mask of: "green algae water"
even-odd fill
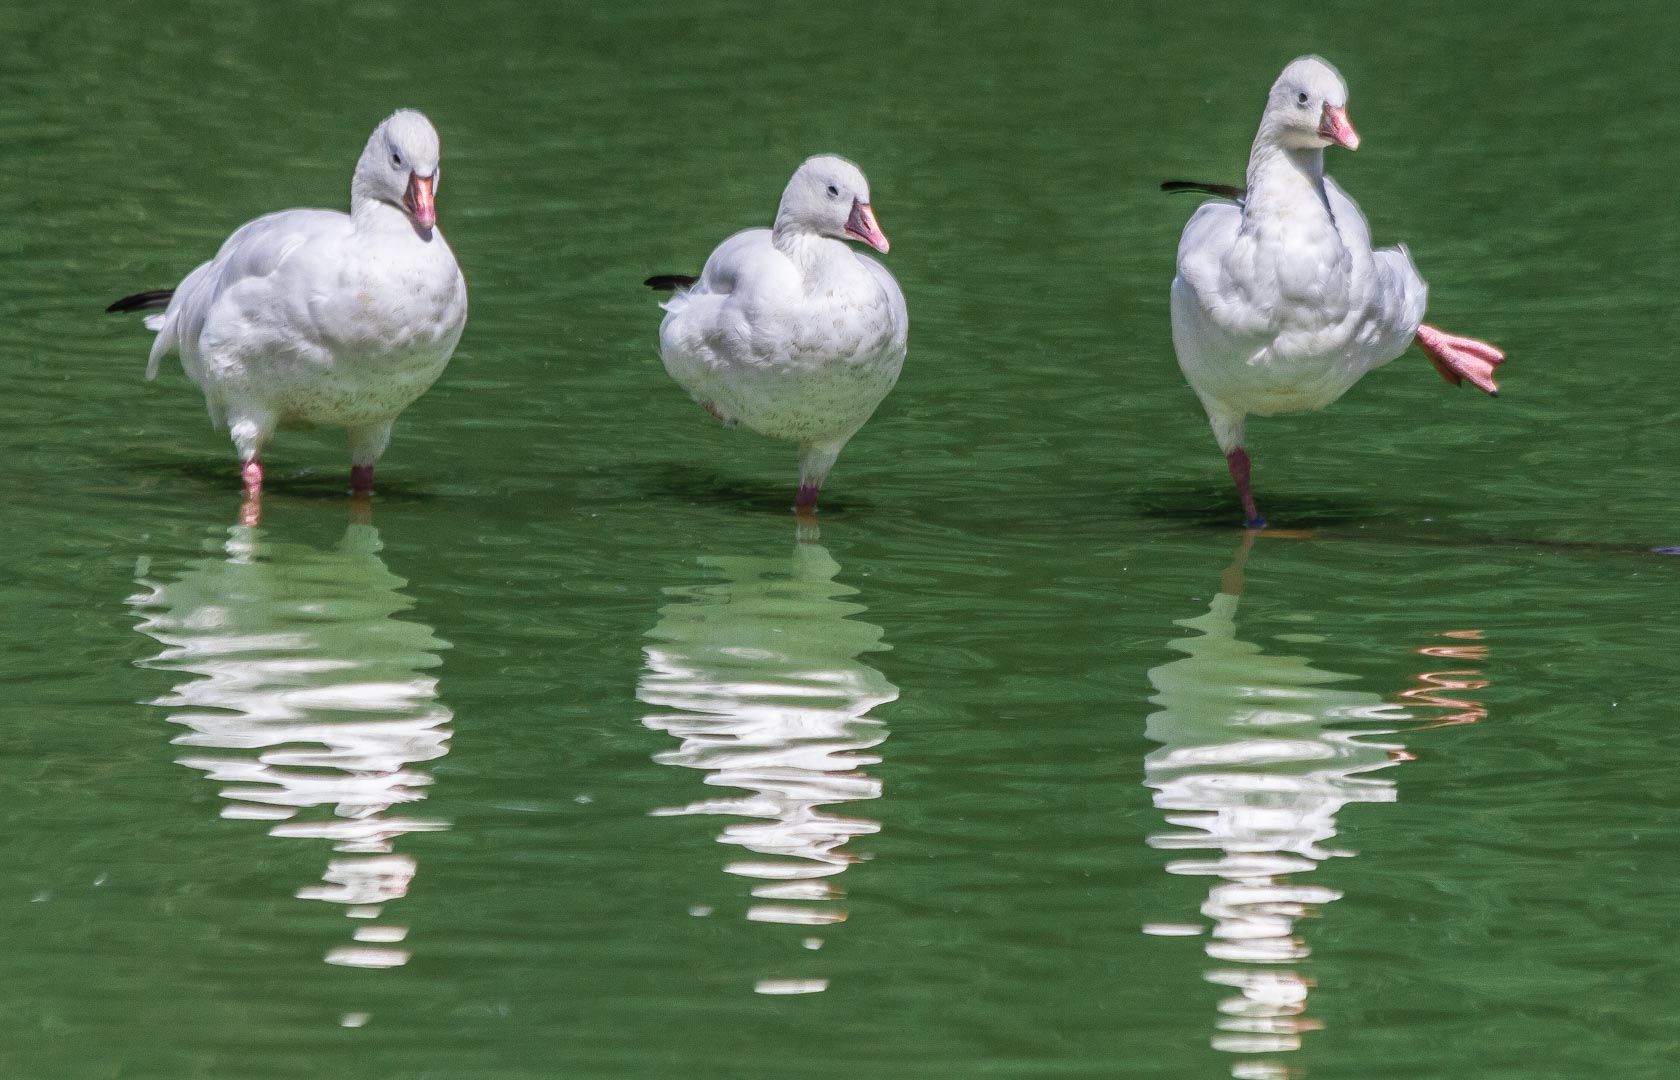
[[[1667,1078],[1680,1058],[1676,689],[1680,524],[1673,511],[1680,216],[1673,194],[1675,13],[1658,3],[1603,8],[1319,5],[1306,14],[1250,5],[861,4],[803,7],[700,3],[628,5],[35,4],[0,13],[6,164],[0,231],[9,271],[0,341],[4,745],[0,1075],[41,1080],[1152,1077]],[[100,309],[118,295],[175,283],[244,220],[287,205],[342,206],[367,131],[399,105],[425,109],[444,137],[439,217],[471,284],[473,313],[450,371],[399,423],[370,508],[350,505],[338,432],[281,434],[260,526],[242,525],[233,453],[176,365],[145,384],[146,332]],[[1340,66],[1363,147],[1326,158],[1384,243],[1406,242],[1431,286],[1431,320],[1506,348],[1499,400],[1446,387],[1416,351],[1370,376],[1328,412],[1253,421],[1256,494],[1275,528],[1245,537],[1222,459],[1171,354],[1166,292],[1188,200],[1155,191],[1164,178],[1238,182],[1266,89],[1289,58],[1316,50]],[[794,450],[716,425],[663,375],[649,273],[691,272],[730,231],[768,222],[791,169],[815,151],[843,153],[864,166],[913,322],[903,379],[831,474],[817,528],[793,520]]]

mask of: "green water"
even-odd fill
[[[0,188],[0,243],[9,267],[0,336],[5,754],[0,759],[0,1076],[31,1078],[405,1078],[1138,1077],[1661,1078],[1680,1060],[1680,802],[1674,782],[1677,558],[1674,507],[1677,227],[1674,9],[1358,5],[690,4],[633,5],[119,4],[0,12],[0,118],[11,182]],[[282,205],[341,205],[366,132],[397,105],[426,109],[445,139],[439,216],[468,273],[474,311],[452,368],[399,424],[369,517],[348,507],[337,433],[282,435],[260,528],[241,528],[232,452],[177,367],[144,384],[146,333],[99,308],[123,293],[174,283],[241,221]],[[1221,458],[1170,353],[1166,287],[1188,202],[1156,194],[1159,179],[1237,180],[1269,80],[1306,50],[1340,65],[1364,146],[1329,160],[1384,242],[1406,240],[1432,286],[1432,319],[1507,348],[1500,400],[1446,387],[1416,352],[1371,376],[1329,412],[1251,423],[1257,494],[1277,529],[1246,541]],[[795,530],[793,450],[712,424],[660,370],[647,273],[692,270],[728,231],[766,221],[792,167],[822,149],[864,165],[913,321],[903,380],[830,477],[818,535]]]

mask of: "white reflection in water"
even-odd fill
[[[868,711],[897,697],[897,688],[859,656],[886,649],[881,628],[855,617],[866,609],[845,599],[858,591],[834,580],[841,568],[825,548],[808,540],[797,545],[790,558],[714,557],[699,560],[724,578],[715,584],[674,588],[650,637],[638,698],[666,710],[645,717],[644,724],[679,738],[680,746],[654,755],[657,762],[705,771],[705,784],[734,791],[653,812],[660,815],[715,814],[749,819],[725,825],[717,840],[745,851],[724,870],[756,881],[746,919],[807,928],[800,942],[809,951],[821,945],[808,929],[845,921],[844,892],[833,879],[856,859],[844,848],[854,837],[879,831],[876,821],[825,810],[826,806],[879,798],[881,783],[861,770],[880,759],[868,751],[886,739],[886,729]],[[777,977],[760,979],[754,989],[767,994],[811,993],[826,989],[826,979]]]
[[[1243,566],[1255,537],[1249,532],[1207,613],[1178,623],[1197,633],[1169,644],[1185,656],[1148,672],[1160,710],[1148,718],[1146,734],[1162,746],[1145,759],[1145,780],[1171,828],[1148,838],[1156,849],[1207,853],[1176,858],[1166,865],[1169,873],[1209,877],[1209,894],[1200,911],[1208,923],[1167,923],[1145,927],[1145,932],[1166,935],[1208,933],[1205,954],[1224,964],[1205,973],[1207,981],[1234,991],[1220,1002],[1213,1047],[1241,1056],[1231,1067],[1237,1080],[1267,1080],[1296,1074],[1281,1058],[1258,1056],[1298,1049],[1302,1034],[1320,1025],[1306,1015],[1311,980],[1301,966],[1310,950],[1295,932],[1295,922],[1342,895],[1334,889],[1300,879],[1327,858],[1355,854],[1333,847],[1337,814],[1347,803],[1387,803],[1397,798],[1392,779],[1371,775],[1408,759],[1399,743],[1379,741],[1410,715],[1375,694],[1333,686],[1354,678],[1313,668],[1301,657],[1270,655],[1237,637]]]
[[[191,675],[155,703],[169,710],[169,720],[188,729],[171,741],[186,750],[177,760],[221,785],[223,818],[271,821],[270,836],[326,840],[334,853],[320,881],[298,889],[297,897],[341,904],[352,919],[378,920],[386,903],[404,897],[417,870],[414,858],[395,850],[395,840],[408,832],[445,830],[447,823],[392,810],[422,800],[432,776],[411,766],[447,754],[451,712],[438,701],[436,678],[421,673],[438,666],[444,643],[424,623],[396,616],[414,606],[379,556],[380,534],[369,524],[352,524],[339,544],[330,550],[266,541],[260,528],[237,526],[172,580],[149,581],[143,566],[131,604],[143,618],[138,628],[165,647],[143,665]],[[409,959],[405,927],[367,920],[325,958],[328,963],[373,968],[399,967]]]

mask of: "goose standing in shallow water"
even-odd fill
[[[1428,289],[1403,246],[1373,251],[1366,221],[1358,206],[1323,171],[1323,149],[1332,145],[1356,149],[1360,139],[1346,117],[1347,86],[1332,65],[1313,55],[1292,61],[1273,85],[1251,153],[1245,191],[1214,185],[1168,183],[1166,190],[1197,190],[1241,201],[1203,204],[1183,231],[1171,293],[1173,340],[1182,371],[1201,400],[1240,493],[1248,528],[1264,527],[1250,491],[1250,462],[1244,446],[1244,416],[1324,407],[1338,399],[1365,373],[1396,358],[1415,340],[1439,373],[1455,386],[1465,379],[1491,395],[1498,393],[1492,371],[1505,357],[1490,343],[1450,335],[1422,323]]]
[[[725,427],[741,424],[764,435],[796,442],[800,450],[800,484],[795,505],[802,514],[813,511],[824,479],[846,442],[860,429],[894,385],[906,354],[908,323],[905,300],[894,278],[879,262],[846,246],[853,239],[884,253],[889,245],[873,214],[867,180],[854,164],[836,156],[820,155],[804,161],[785,188],[773,228],[740,231],[714,249],[698,279],[669,274],[648,279],[649,287],[673,290],[660,331],[661,356],[668,373]]]
[[[214,258],[195,269],[175,289],[136,294],[113,303],[107,311],[166,310],[146,318],[147,327],[157,331],[146,375],[153,379],[164,356],[178,351],[186,374],[202,389],[213,421],[229,431],[240,458],[246,494],[254,501],[262,489],[261,449],[279,427],[342,426],[349,434],[352,490],[371,491],[374,466],[389,442],[394,420],[442,374],[462,333],[467,311],[466,286],[453,254],[436,225],[434,199],[439,177],[440,140],[430,121],[418,111],[400,110],[377,126],[359,159],[352,182],[351,212],[293,208],[259,217],[233,233]]]

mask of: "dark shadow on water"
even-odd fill
[[[785,484],[778,486],[760,484],[706,466],[681,462],[660,462],[625,467],[635,489],[644,498],[661,502],[678,502],[715,504],[746,512],[785,515],[792,515],[797,478],[791,468]],[[836,516],[856,510],[869,510],[874,505],[866,499],[842,497],[825,489],[819,501],[819,515]]]
[[[1234,490],[1174,487],[1134,489],[1122,495],[1140,517],[1224,530],[1242,527],[1242,511]],[[1270,492],[1259,507],[1271,527],[1295,530],[1306,530],[1368,524],[1382,519],[1391,512],[1379,510],[1369,498],[1341,493],[1332,495],[1292,493],[1286,490]]]
[[[1305,494],[1282,491],[1271,492],[1260,506],[1271,531],[1312,532],[1354,529],[1361,540],[1384,539],[1490,549],[1539,549],[1561,553],[1680,557],[1680,546],[1666,540],[1647,543],[1581,540],[1554,540],[1534,537],[1493,536],[1456,527],[1453,522],[1456,513],[1443,508],[1437,521],[1425,497],[1379,508],[1375,499],[1355,493]],[[1223,531],[1241,529],[1241,511],[1234,494],[1223,489],[1139,488],[1121,494],[1131,512],[1140,517]]]
[[[1272,531],[1308,532],[1354,530],[1361,539],[1387,538],[1416,543],[1538,549],[1560,552],[1636,555],[1673,560],[1680,556],[1680,538],[1662,537],[1643,543],[1494,536],[1453,527],[1456,508],[1442,507],[1439,521],[1431,521],[1433,510],[1422,497],[1395,506],[1358,492],[1303,493],[1284,490],[1270,491],[1261,506]],[[1014,510],[1029,516],[1052,515],[1070,528],[1086,520],[1134,517],[1217,531],[1240,530],[1242,516],[1234,492],[1223,487],[1151,486],[1115,490],[1112,504],[1082,499],[1072,506],[1060,496],[1012,499]],[[757,482],[707,465],[684,462],[656,462],[622,466],[627,484],[640,498],[655,503],[710,504],[749,514],[792,516],[795,481],[791,470],[785,484]],[[137,488],[148,477],[174,476],[189,481],[207,495],[240,496],[238,472],[229,458],[172,456],[142,451],[125,457],[121,465]],[[268,496],[327,501],[343,500],[348,494],[348,467],[292,467],[270,462],[265,487]],[[823,493],[818,513],[823,520],[878,510],[867,496],[848,494],[844,478]],[[419,482],[392,481],[382,476],[375,481],[375,500],[429,503],[442,499]],[[964,517],[963,500],[947,490],[922,505],[936,504]],[[999,512],[994,506],[987,515],[996,524]]]
[[[126,458],[126,468],[137,477],[170,474],[187,480],[211,493],[238,497],[241,492],[239,470],[231,458],[223,459],[169,457],[139,453]],[[349,464],[332,468],[288,467],[284,463],[265,462],[264,491],[266,495],[318,499],[344,499],[349,493]],[[374,497],[426,503],[439,498],[416,484],[394,482],[376,474]]]

